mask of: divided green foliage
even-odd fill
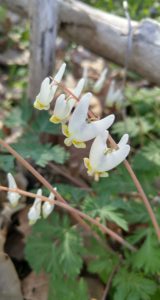
[[[113,286],[115,289],[113,300],[150,300],[152,295],[154,295],[156,291],[157,287],[156,283],[150,279],[144,277],[142,273],[135,272],[131,271],[129,271],[125,268],[121,268],[114,278],[113,281]]]
[[[131,138],[135,138],[135,137],[140,141],[142,137],[143,136],[149,133],[153,128],[152,124],[144,117],[140,116],[142,117],[126,117],[125,123],[124,121],[122,121],[116,122],[113,126],[112,132],[121,136],[126,132],[126,128],[127,128],[127,132]]]
[[[15,150],[19,153],[25,158],[29,158],[34,160],[37,165],[42,166],[40,167],[45,167],[49,161],[54,161],[61,164],[65,162],[68,157],[68,154],[63,147],[59,146],[60,145],[53,146],[49,143],[41,144],[39,140],[38,135],[36,138],[35,134],[25,134],[19,141],[19,142],[13,145]]]
[[[76,187],[73,186],[68,184],[56,184],[56,186],[59,192],[65,199],[66,200],[68,200],[72,206],[77,206],[77,204],[81,204],[82,201],[85,196],[86,196],[87,192],[83,189]]]
[[[140,181],[145,191],[148,195],[149,196],[155,196],[157,193],[156,186],[155,182],[157,177],[160,176],[160,171],[158,157],[159,157],[159,153],[155,152],[155,153],[150,152],[150,149],[146,147],[145,146],[144,151],[138,152],[133,159],[132,164],[133,168],[138,176],[138,178]]]
[[[119,260],[119,259],[117,255],[111,252],[102,245],[97,242],[96,240],[92,239],[86,252],[90,258],[89,260],[88,267],[88,271],[94,274],[98,274],[99,275],[101,280],[106,284],[107,280],[109,276],[112,272],[116,265],[117,267]]]
[[[94,218],[99,217],[102,223],[105,224],[107,220],[108,221],[111,221],[115,223],[119,226],[125,230],[128,230],[127,222],[125,221],[124,217],[114,206],[106,204],[106,199],[105,197],[101,198],[96,198],[96,199],[92,197],[87,197],[84,202],[83,207],[84,212],[88,214]]]
[[[49,272],[57,272],[67,276],[73,276],[77,275],[80,271],[82,266],[82,262],[83,246],[82,240],[77,231],[75,227],[71,227],[69,220],[66,216],[61,220],[55,212],[51,217],[51,221],[49,224],[47,221],[43,220],[38,221],[33,227],[33,231],[31,235],[28,239],[26,249],[26,256],[28,260],[36,272],[40,272],[42,270]],[[57,266],[55,269],[55,265]]]
[[[13,107],[10,112],[9,111],[4,121],[4,123],[8,128],[21,127],[26,129],[27,127],[28,129],[28,123],[31,118],[33,111],[33,109],[28,100],[25,94],[23,97],[23,99],[18,106]]]
[[[33,227],[32,235],[28,238],[25,251],[26,257],[35,272],[46,271],[50,276],[50,292],[49,299],[53,299],[53,294],[56,300],[65,299],[67,288],[68,290],[68,299],[72,300],[75,295],[77,300],[78,299],[83,296],[83,299],[87,299],[87,290],[83,280],[77,280],[76,278],[80,273],[82,266],[83,262],[82,257],[84,252],[82,239],[77,231],[75,226],[71,226],[71,225],[67,216],[61,218],[55,213],[50,217],[50,222],[43,220],[39,220]]]
[[[147,231],[147,235],[146,239],[138,251],[138,252],[133,255],[133,259],[132,262],[134,268],[139,270],[143,270],[147,276],[152,274],[155,275],[160,273],[160,252],[159,245],[157,241],[156,237],[153,231],[154,230],[148,229]]]
[[[6,172],[11,172],[13,170],[14,166],[14,160],[15,160],[13,156],[5,154],[0,154],[0,169]]]
[[[87,290],[87,286],[83,278],[78,279],[64,278],[58,278],[60,277],[54,278],[56,277],[52,278],[51,276],[50,281],[50,287],[49,296],[48,300],[54,300],[52,299],[61,300],[83,300],[89,300],[88,292]],[[56,288],[53,287],[55,286]]]
[[[37,116],[36,116],[35,120],[32,124],[32,128],[34,132],[41,133],[47,133],[56,135],[61,134],[60,125],[52,124],[54,123],[49,122],[49,116],[48,112],[44,111],[36,112]]]

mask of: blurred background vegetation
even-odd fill
[[[141,20],[142,18],[149,17],[159,20],[160,14],[160,5],[159,1],[149,0],[139,0],[137,1],[133,0],[129,0],[128,2],[130,14],[132,19],[137,20]],[[121,0],[82,0],[82,2],[86,3],[94,7],[106,11],[104,12],[109,12],[118,15],[122,16],[124,15],[123,6],[123,1]]]

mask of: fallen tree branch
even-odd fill
[[[57,0],[59,7],[59,31],[60,35],[83,46],[97,54],[118,64],[124,65],[127,44],[128,28],[127,20],[117,16],[100,11],[78,1],[72,0]],[[150,81],[160,85],[160,63],[159,65],[160,57],[160,26],[158,22],[148,19],[144,19],[140,23],[133,21],[131,23],[133,30],[133,34],[132,53],[128,65],[129,69],[134,70],[142,76]],[[15,0],[14,2],[11,0],[0,0],[0,4],[5,4],[10,9],[27,16],[28,12],[28,0]]]

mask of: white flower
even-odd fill
[[[10,203],[13,207],[17,206],[18,203],[21,196],[18,193],[9,191],[7,195],[7,197]],[[8,183],[8,187],[12,189],[17,189],[17,185],[14,178],[11,173],[8,173],[7,175]]]
[[[102,72],[100,76],[97,81],[96,81],[94,85],[93,90],[95,93],[99,93],[103,87],[106,77],[107,73],[108,73],[108,69],[106,67]]]
[[[49,77],[45,78],[42,83],[41,86],[39,94],[36,97],[36,99],[34,103],[34,107],[40,110],[47,110],[50,108],[50,104],[53,98],[58,87],[57,83],[60,83],[61,80],[65,71],[66,65],[64,62],[55,76],[52,83]]]
[[[105,177],[109,175],[106,172],[114,168],[122,162],[128,155],[130,150],[130,146],[127,144],[128,140],[128,134],[124,134],[118,144],[118,149],[114,149],[110,148],[107,147],[106,143],[108,136],[108,131],[104,131],[103,134],[100,135],[96,137],[92,145],[90,150],[89,159],[88,158],[84,158],[84,162],[86,167],[88,170],[88,174],[95,177],[95,181],[99,179],[99,177]]]
[[[123,6],[124,10],[128,10],[128,1],[123,1]]]
[[[86,64],[83,69],[83,72],[82,77],[84,78],[85,82],[84,88],[85,86],[85,89],[88,85],[88,67]]]
[[[66,125],[62,125],[62,128],[63,134],[67,137],[64,142],[67,146],[71,146],[73,144],[75,147],[80,148],[85,148],[86,146],[84,142],[88,141],[94,138],[98,135],[102,133],[105,129],[107,129],[111,126],[113,122],[115,117],[114,115],[110,115],[106,117],[101,120],[95,121],[89,123],[86,119],[87,119],[88,110],[92,94],[90,93],[86,93],[81,99],[70,118],[68,126]]]
[[[116,108],[121,107],[122,103],[124,97],[121,89],[120,88],[116,89],[115,85],[115,81],[113,79],[110,84],[106,99],[106,105],[109,107],[116,106],[118,107]]]
[[[55,205],[54,204],[49,202],[50,201],[46,201],[46,203],[45,201],[42,207],[42,210],[43,218],[45,218],[45,219],[50,215],[53,210]],[[52,193],[51,192],[48,199],[51,201],[55,199],[55,195]],[[56,188],[55,189],[56,191]]]
[[[40,199],[40,198],[37,197],[34,202],[28,213],[29,224],[31,225],[35,224],[37,220],[41,218],[41,203],[42,203]],[[43,190],[39,189],[38,188],[37,195],[41,196],[42,195],[42,191]]]
[[[78,98],[79,98],[83,90],[85,83],[85,79],[83,78],[81,78],[77,84],[73,91],[73,94]]]
[[[57,99],[55,104],[54,111],[54,112],[50,119],[51,122],[56,124],[58,123],[62,123],[66,122],[72,110],[75,105],[76,101],[72,96],[67,99],[65,99],[65,95],[63,94],[61,94]],[[73,89],[73,94],[78,98],[80,95],[83,89],[85,80],[82,78],[78,83],[74,90]]]

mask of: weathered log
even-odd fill
[[[43,79],[47,76],[52,74],[54,65],[55,57],[55,47],[57,28],[57,22],[58,8],[56,0],[46,0],[48,1],[40,0],[33,0],[29,2],[29,10],[31,31],[30,32],[30,50],[29,73],[29,86],[28,95],[30,99],[34,98],[38,90]]]
[[[126,19],[102,12],[99,10],[94,9],[87,5],[75,0],[57,0],[59,5],[59,31],[62,36],[83,46],[97,54],[118,64],[123,65],[125,60],[125,56],[128,36],[128,25]],[[160,26],[158,22],[149,19],[145,19],[140,22],[132,22],[133,34],[132,50],[129,62],[129,69],[133,70],[150,81],[160,85]],[[0,0],[0,3],[5,3],[13,10],[17,10],[17,6],[22,8],[23,14],[27,14],[27,4],[28,0],[15,0],[14,2],[10,0]]]

